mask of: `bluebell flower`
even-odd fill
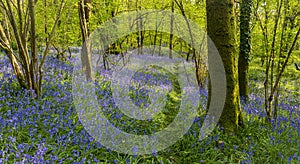
[[[236,145],[234,145],[233,148],[235,150],[239,147]]]
[[[283,156],[281,152],[279,152],[278,155],[282,160]]]

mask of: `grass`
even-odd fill
[[[246,128],[240,130],[238,134],[234,135],[225,134],[217,127],[210,136],[201,141],[197,140],[205,115],[199,114],[192,126],[183,138],[165,150],[148,155],[141,156],[121,154],[106,148],[96,141],[89,135],[80,122],[73,103],[71,79],[72,69],[71,61],[65,63],[49,57],[45,66],[45,72],[43,88],[43,97],[39,100],[30,99],[29,91],[19,88],[8,62],[7,58],[1,57],[0,64],[7,67],[0,67],[0,71],[3,75],[0,78],[0,163],[125,163],[225,163],[300,163],[300,157],[300,118],[299,93],[299,86],[291,84],[298,82],[300,78],[298,74],[289,66],[284,79],[288,85],[283,85],[282,89],[290,93],[283,92],[279,106],[279,117],[269,125],[264,124],[263,97],[262,93],[263,71],[259,66],[259,61],[253,61],[250,70],[250,86],[251,92],[249,102],[242,104]],[[154,131],[158,131],[166,126],[176,114],[176,105],[180,96],[175,90],[169,96],[165,111],[158,115],[152,121],[133,121],[123,116],[118,117],[118,108],[109,108],[115,110],[107,110],[106,116],[117,126],[121,128],[125,123],[124,131],[134,134],[150,133]],[[109,87],[100,84],[97,88],[99,100],[107,100],[110,95]],[[134,100],[140,99],[132,95]]]

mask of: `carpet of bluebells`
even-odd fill
[[[245,126],[239,133],[235,135],[223,134],[221,130],[217,128],[210,136],[201,141],[198,140],[199,130],[204,119],[204,115],[200,115],[195,119],[191,128],[182,139],[166,150],[148,155],[138,156],[122,154],[109,150],[93,139],[83,127],[79,120],[73,103],[72,94],[72,59],[67,59],[67,61],[59,61],[55,58],[49,56],[44,67],[43,93],[41,98],[38,100],[31,98],[31,91],[25,90],[20,88],[13,73],[9,61],[6,57],[0,57],[0,163],[127,163],[221,163],[225,162],[232,163],[300,163],[300,112],[299,95],[290,95],[281,97],[279,105],[279,112],[277,120],[272,120],[271,124],[264,124],[265,113],[263,109],[263,96],[259,89],[253,89],[248,102],[242,104],[244,114]],[[131,131],[138,134],[142,131],[152,132],[162,128],[153,126],[155,122],[150,122],[150,126],[136,126],[136,124],[127,128],[127,131]],[[113,123],[118,124],[118,119],[123,126],[125,121],[129,126],[133,123],[128,119],[120,119],[116,118]],[[142,90],[141,92],[132,89],[131,92],[139,92],[132,94],[132,99],[135,99],[134,95],[145,97]],[[166,119],[170,119],[162,116],[155,121],[163,126]],[[102,86],[97,87],[99,93],[108,94]],[[171,102],[169,108],[172,109],[172,105],[176,106],[176,102]],[[112,119],[115,113],[111,114],[106,115]],[[256,81],[250,81],[254,84],[260,82]],[[140,130],[136,128],[149,128]],[[111,112],[117,112],[112,109]]]

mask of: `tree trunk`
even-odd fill
[[[192,53],[192,59],[194,60],[195,64],[196,71],[195,72],[198,85],[203,89],[205,85],[205,80],[202,79],[205,79],[206,70],[205,68],[206,66],[201,63],[202,61],[200,54],[200,52],[196,52],[195,47],[196,46],[200,46],[200,50],[202,47],[203,43],[202,41],[201,45],[195,45],[190,23],[186,14],[182,1],[176,0],[174,0],[181,12],[182,16],[183,16],[188,27],[188,29],[191,41],[191,44],[188,45],[189,50],[186,59],[188,62],[190,53]]]
[[[17,0],[17,5],[12,6],[17,10],[13,10],[10,0],[6,0],[6,4],[4,1],[0,1],[1,6],[0,11],[4,18],[2,24],[0,24],[0,47],[3,48],[9,58],[13,68],[14,72],[19,83],[21,87],[28,89],[33,89],[36,94],[35,98],[39,98],[41,94],[42,76],[42,67],[46,56],[48,52],[47,50],[49,45],[50,45],[51,39],[54,35],[56,26],[58,21],[60,17],[65,3],[64,0],[61,1],[59,14],[58,14],[50,35],[48,40],[46,40],[46,49],[44,52],[43,58],[39,65],[38,61],[37,46],[36,33],[36,29],[35,22],[36,24],[35,9],[35,0],[29,0],[25,2]],[[27,45],[29,30],[30,30],[30,48],[31,53],[28,52]],[[15,41],[17,45],[17,55],[13,51],[12,41]],[[24,19],[22,15],[23,15],[25,9],[28,10],[28,14],[27,19]],[[6,21],[6,15],[9,18]],[[17,13],[18,17],[14,17]],[[12,33],[14,35],[9,35]]]
[[[159,47],[159,53],[158,51],[159,56],[162,56],[161,49],[162,51],[162,42],[163,34],[161,31],[159,36],[160,36],[159,45],[158,49]]]
[[[30,75],[32,87],[31,85],[30,88],[34,90],[38,99],[40,96],[39,87],[37,86],[38,78],[38,57],[37,53],[36,34],[36,30],[35,9],[35,5],[33,0],[29,0],[29,6],[30,24],[31,28],[30,29],[30,38],[31,54],[32,60],[30,64]]]
[[[242,0],[241,7],[240,12],[241,10],[240,19],[240,51],[238,63],[239,81],[240,96],[246,100],[248,97],[248,75],[249,60],[251,48],[251,42],[250,44],[251,38],[251,33],[250,24],[252,9],[252,4],[253,4],[252,0]]]
[[[174,17],[175,16],[171,15],[170,29],[170,33],[169,48],[169,58],[172,59],[173,45],[173,31],[174,21]],[[174,13],[174,0],[171,0],[171,12]]]
[[[267,59],[265,75],[265,80],[264,84],[265,92],[265,110],[267,115],[266,120],[267,123],[270,123],[273,111],[272,107],[273,105],[273,95],[269,93],[274,91],[273,90],[275,91],[273,87],[274,79],[274,69],[275,55],[275,51],[276,47],[275,47],[277,36],[278,28],[281,12],[283,0],[280,0],[280,1],[277,5],[278,8],[276,17],[275,18],[273,31],[273,35],[270,50],[271,48],[270,54],[267,54]],[[265,25],[265,28],[269,27],[268,26],[267,22]],[[268,47],[268,40],[266,40],[266,44]],[[266,16],[267,17],[268,17],[267,13]]]
[[[143,20],[141,15],[140,17],[139,10],[141,10],[141,5],[139,0],[136,0],[135,9],[137,13],[136,22],[137,38],[136,36],[137,43],[138,55],[143,54],[143,38],[144,40],[143,35]]]
[[[234,6],[234,0],[207,0],[207,30],[208,34],[216,46],[218,50],[224,64],[226,74],[227,86],[227,90],[225,104],[221,117],[219,122],[226,132],[234,133],[243,122],[241,115],[242,114],[240,104],[239,92],[238,79],[237,55],[238,55],[236,47],[237,46],[235,30],[236,24],[235,25]]]
[[[12,48],[10,46],[9,41],[4,32],[4,30],[0,24],[0,38],[2,39],[3,43],[0,42],[0,46],[5,52],[10,60],[13,70],[19,83],[23,88],[27,88],[25,81],[24,73],[22,71],[21,67],[18,62],[15,56],[14,56]]]
[[[79,3],[79,12],[80,26],[81,30],[83,47],[82,48],[81,58],[82,64],[82,68],[83,72],[86,77],[87,80],[91,80],[92,78],[92,69],[91,54],[90,50],[89,31],[89,22],[90,12],[91,0],[80,0]]]

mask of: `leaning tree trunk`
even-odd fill
[[[82,41],[83,45],[81,55],[82,66],[82,70],[87,80],[93,79],[92,78],[92,67],[90,47],[89,34],[89,23],[91,0],[80,0],[79,3],[79,14],[81,33],[82,37]]]
[[[239,80],[239,84],[240,96],[246,100],[248,97],[248,74],[249,60],[251,48],[251,42],[250,44],[251,38],[251,33],[250,24],[252,9],[252,4],[253,4],[252,0],[242,0],[241,7],[240,12],[241,10],[240,17],[240,48],[238,64]]]
[[[238,81],[237,54],[236,30],[235,32],[236,23],[235,25],[234,6],[234,0],[207,0],[207,31],[209,36],[212,40],[218,50],[224,64],[226,74],[227,86],[227,90],[225,104],[221,117],[219,122],[226,132],[236,132],[239,124],[240,126],[243,122],[241,109],[240,105],[239,90]]]
[[[0,24],[0,38],[1,38],[3,42],[0,42],[0,47],[3,48],[4,51],[7,55],[10,60],[14,73],[15,74],[17,79],[19,83],[22,88],[27,88],[27,86],[25,82],[25,77],[21,67],[13,53],[12,49],[8,40],[5,33],[4,34],[4,30]]]

